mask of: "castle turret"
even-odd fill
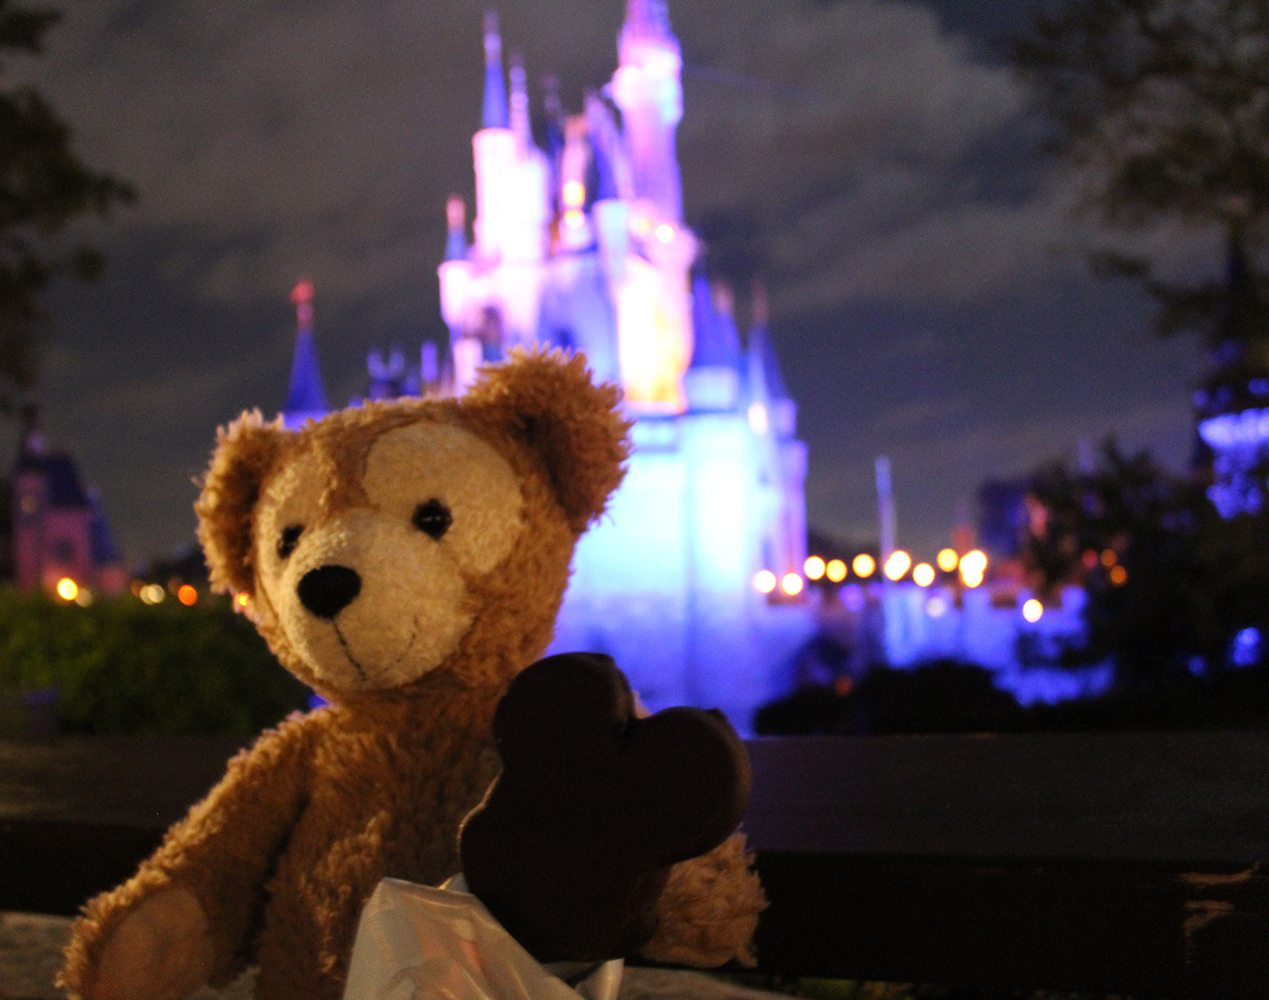
[[[526,75],[522,53],[513,52],[510,67],[511,92],[510,97],[509,125],[516,139],[518,151],[523,158],[532,143]]]
[[[692,318],[694,338],[694,351],[691,365],[684,376],[684,387],[689,408],[694,411],[732,411],[736,409],[739,397],[739,374],[741,355],[738,333],[729,309],[721,311],[715,309],[711,290],[704,275],[697,273],[692,285]]]
[[[296,307],[297,329],[289,387],[282,413],[285,425],[291,429],[296,429],[308,419],[319,420],[329,412],[329,408],[321,377],[312,329],[313,309],[312,303],[314,288],[311,280],[301,279],[291,293],[291,298]]]
[[[498,12],[486,11],[484,22],[484,45],[486,64],[482,121],[482,129],[496,128],[504,129],[509,127],[509,111],[507,94],[503,75]]]
[[[458,195],[452,195],[447,199],[446,210],[447,228],[446,261],[460,261],[466,259],[467,253],[465,206],[463,198]]]
[[[663,0],[628,0],[626,20],[619,38],[620,65],[612,80],[612,97],[620,108],[632,159],[636,197],[650,204],[660,221],[679,222],[682,216],[680,176],[675,145],[675,130],[682,116],[681,57],[679,46],[669,27],[668,16]]]

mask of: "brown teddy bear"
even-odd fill
[[[258,964],[257,1000],[334,1000],[341,996],[360,908],[383,876],[436,885],[459,869],[457,828],[499,771],[490,723],[509,680],[540,656],[549,642],[577,540],[621,481],[629,441],[615,386],[593,386],[582,358],[523,352],[484,374],[462,400],[402,400],[341,411],[294,433],[247,413],[221,434],[196,510],[214,587],[247,597],[249,613],[282,663],[326,698],[330,706],[285,721],[231,761],[223,781],[169,832],[162,846],[127,883],[90,901],[76,923],[60,983],[87,1000],[176,1000],[205,982],[223,986],[249,964]],[[659,930],[643,953],[651,958],[708,966],[746,957],[763,896],[738,834],[706,856],[676,866],[658,902]]]

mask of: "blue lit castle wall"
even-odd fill
[[[563,116],[557,95],[547,92],[546,150],[533,144],[523,66],[513,60],[507,89],[496,17],[486,17],[483,128],[472,138],[477,199],[471,244],[461,199],[450,200],[447,258],[439,269],[443,315],[450,329],[454,390],[462,392],[481,363],[499,360],[511,346],[536,342],[583,350],[598,377],[620,382],[634,425],[635,452],[609,515],[581,541],[558,626],[555,649],[596,649],[614,655],[650,708],[685,703],[722,707],[739,727],[748,728],[755,707],[788,687],[781,669],[814,629],[813,614],[797,595],[766,596],[753,587],[762,569],[796,590],[805,553],[805,446],[795,439],[796,407],[785,389],[758,302],[756,325],[743,349],[726,300],[716,303],[703,278],[691,279],[700,245],[683,220],[674,134],[682,112],[679,51],[662,2],[629,0],[608,100],[588,94],[582,114]]]

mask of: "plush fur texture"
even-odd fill
[[[509,680],[541,655],[550,639],[577,539],[621,481],[629,441],[615,386],[593,386],[582,358],[525,352],[486,373],[462,400],[404,400],[345,410],[291,433],[251,412],[221,432],[198,504],[199,531],[216,588],[248,597],[248,612],[282,663],[332,702],[324,709],[289,719],[231,762],[225,777],[127,883],[90,901],[77,922],[60,981],[74,997],[158,1000],[199,982],[226,983],[248,964],[258,963],[258,1000],[337,1000],[341,995],[359,909],[384,875],[434,885],[458,870],[457,829],[498,772],[490,730],[494,709]],[[686,862],[717,874],[690,876],[670,907],[660,906],[661,928],[649,949],[701,964],[745,957],[762,894],[741,850],[724,861]],[[143,969],[170,931],[170,963],[184,971],[166,987]],[[740,904],[729,910],[693,898],[693,886]],[[194,914],[183,926],[169,928],[155,914]],[[711,934],[684,924],[704,915],[716,922]]]

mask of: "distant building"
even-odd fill
[[[83,487],[75,461],[68,452],[48,450],[30,414],[11,481],[11,563],[14,582],[21,589],[55,591],[60,579],[67,578],[91,592],[116,595],[128,585],[128,571],[109,531],[96,489]]]

